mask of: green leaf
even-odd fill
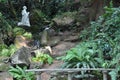
[[[2,14],[0,11],[0,16],[1,18]]]
[[[112,70],[114,71],[109,72],[110,77],[111,75],[112,80],[117,80],[117,76],[118,72],[117,74],[116,70]]]
[[[4,48],[4,50],[3,48],[1,54],[4,56],[9,56],[9,50]]]
[[[50,56],[47,61],[48,61],[49,65],[50,64],[54,61],[53,60]]]

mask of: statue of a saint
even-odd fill
[[[22,16],[21,22],[18,22],[18,26],[26,26],[30,27],[29,16],[29,12],[25,11],[28,9],[26,8],[28,7],[24,6],[23,5]]]

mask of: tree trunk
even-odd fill
[[[93,0],[91,3],[90,9],[89,13],[90,11],[90,21],[92,21],[93,19],[93,21],[97,19],[98,19],[98,17],[104,13],[104,10],[103,9],[105,5],[104,0]]]

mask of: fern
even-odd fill
[[[11,75],[18,80],[34,80],[34,73],[32,72],[25,72],[26,68],[27,67],[22,68],[18,66],[15,67],[17,68],[11,67],[10,67],[9,71],[10,75]]]
[[[111,6],[109,7],[105,7],[105,13],[101,16],[100,16],[98,20],[94,22],[91,22],[91,26],[83,31],[82,32],[80,37],[82,40],[82,42],[75,47],[69,50],[66,55],[67,56],[63,57],[64,63],[65,61],[64,67],[75,68],[95,68],[93,67],[100,68],[115,68],[115,70],[110,72],[109,75],[111,76],[112,80],[117,80],[118,75],[120,70],[119,68],[120,54],[120,21],[120,7],[116,8],[113,8],[111,3]]]

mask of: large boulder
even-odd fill
[[[79,8],[79,11],[71,12],[66,12],[60,15],[58,15],[54,18],[51,20],[53,20],[53,24],[57,30],[58,28],[61,29],[70,29],[74,27],[74,26],[78,27],[76,26],[80,26],[80,27],[88,24],[89,22],[89,15],[90,17],[88,8]]]
[[[53,19],[54,24],[57,26],[59,26],[59,28],[65,28],[69,26],[72,26],[75,21],[76,12],[66,12],[60,15],[58,15],[54,18]]]
[[[48,29],[45,29],[42,34],[41,39],[41,45],[46,46],[48,42],[49,36],[48,37],[49,33],[48,35]]]
[[[31,65],[30,64],[30,59],[29,61],[30,55],[30,49],[26,48],[27,47],[23,47],[21,48],[14,53],[11,57],[11,64],[14,65],[27,66]]]
[[[64,56],[66,53],[66,51],[73,47],[75,47],[76,43],[74,42],[75,43],[69,42],[62,42],[60,43],[54,47],[52,49],[53,53],[52,54],[53,57],[62,56]]]
[[[61,39],[55,35],[57,35],[57,33],[53,30],[55,29],[48,29],[50,28],[46,29],[41,33],[41,45],[46,46],[53,46],[57,44]]]
[[[38,53],[42,53],[51,55],[52,54],[52,50],[50,46],[46,46],[39,49],[35,50],[34,49],[32,53],[36,53],[34,55],[36,56],[40,54]]]

